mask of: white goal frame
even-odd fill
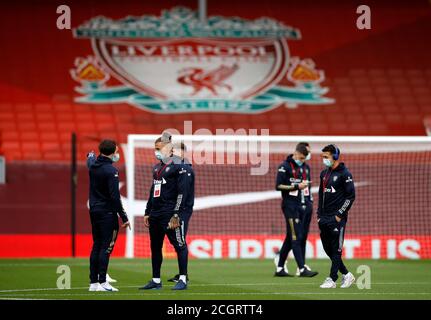
[[[173,135],[173,141],[182,141],[186,143],[196,141],[207,141],[246,142],[266,142],[293,143],[301,141],[306,141],[310,143],[330,142],[337,143],[359,143],[363,144],[384,143],[388,149],[378,152],[392,152],[427,151],[431,151],[431,136],[316,136],[294,135],[287,136],[279,135]],[[139,141],[154,142],[161,134],[128,134],[127,145],[122,146],[124,151],[126,164],[127,192],[127,197],[123,199],[124,206],[128,214],[132,229],[126,231],[126,244],[125,257],[130,258],[134,258],[134,221],[136,216],[144,216],[144,208],[140,208],[139,214],[134,211],[128,210],[135,200],[135,149]],[[424,146],[420,150],[408,147],[413,143],[419,143]],[[399,149],[394,149],[393,144],[402,144]],[[355,151],[349,151],[346,153],[354,153]]]

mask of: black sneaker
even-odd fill
[[[288,274],[283,268],[281,271],[277,272],[275,272],[274,276],[277,277],[292,277],[292,275]]]
[[[155,289],[157,290],[162,288],[162,283],[157,283],[152,280],[151,280],[144,286],[139,288],[139,290],[148,290]]]
[[[318,273],[318,272],[308,270],[307,268],[304,268],[302,272],[300,272],[300,277],[313,277],[319,274]]]
[[[169,279],[168,278],[168,282],[173,282],[177,283],[179,281],[179,277],[180,275],[178,274],[173,277]],[[186,281],[189,282],[189,278],[187,274]]]

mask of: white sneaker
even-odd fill
[[[109,282],[105,282],[101,284],[100,285],[100,286],[98,290],[96,291],[104,291],[115,292],[119,291],[118,289],[110,285]]]
[[[355,278],[352,273],[351,274],[350,272],[345,275],[342,275],[342,280],[340,288],[348,288],[354,283],[355,279]]]
[[[115,283],[118,281],[114,279],[109,276],[109,274],[106,274],[106,281],[110,283]]]
[[[304,264],[304,268],[308,270],[309,271],[311,271],[311,269],[308,265]],[[296,276],[300,276],[300,271],[298,267],[297,266],[296,275]]]
[[[99,290],[98,290],[100,286],[100,284],[98,283],[91,283],[89,289],[89,291],[101,291]]]
[[[320,288],[336,288],[336,284],[332,279],[328,277],[328,279],[327,277],[321,286],[320,284]]]
[[[280,256],[279,252],[277,252],[276,254],[275,252],[274,263],[276,268],[278,268],[278,264]],[[287,263],[287,259],[284,266],[284,269],[287,274],[288,272]]]

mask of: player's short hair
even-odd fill
[[[295,149],[295,151],[296,151],[302,154],[306,157],[307,157],[309,153],[305,145],[299,144],[298,144]]]
[[[155,140],[155,144],[160,143],[158,142],[166,143],[170,143],[172,139],[172,135],[168,132],[164,131],[166,132],[163,132],[161,137],[160,137]]]
[[[297,146],[302,145],[306,147],[310,147],[310,144],[307,142],[299,142],[297,145]]]
[[[101,141],[98,148],[99,148],[99,152],[104,155],[110,155],[116,152],[117,144],[114,140],[104,139],[106,140]]]
[[[332,154],[330,155],[333,155],[337,153],[337,147],[338,149],[338,153],[340,153],[340,152],[339,148],[332,144],[325,146],[322,150],[322,152],[328,152]]]

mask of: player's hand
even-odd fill
[[[300,190],[302,190],[307,188],[308,186],[308,182],[306,181],[302,181],[302,182],[298,184],[299,191]]]
[[[176,214],[174,214],[171,218],[168,225],[168,229],[175,229],[179,227],[180,225],[180,219],[178,215]]]
[[[149,217],[150,216],[146,215],[144,217],[144,226],[148,228],[150,226],[149,221]]]
[[[336,221],[339,222],[342,220],[340,217],[336,216],[335,217]]]
[[[131,226],[129,221],[126,222],[121,225],[122,228],[127,228],[128,226],[129,230],[131,230]]]

